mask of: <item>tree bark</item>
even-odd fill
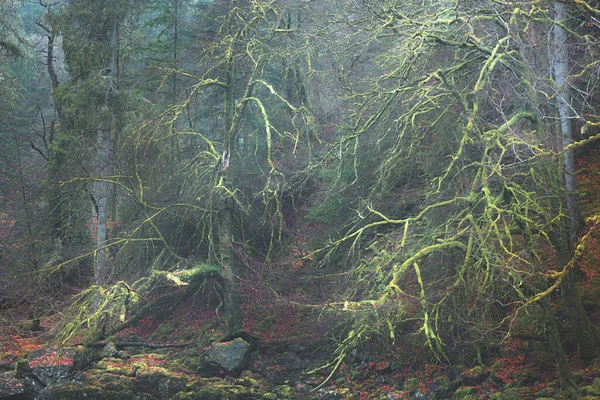
[[[567,32],[563,27],[568,18],[568,14],[567,5],[557,1],[554,6],[555,12],[554,39],[554,80],[558,91],[557,100],[557,107],[560,120],[560,127],[563,149],[573,142],[573,137],[571,125],[571,121],[573,118],[570,88],[567,79],[569,72],[569,53],[567,45],[567,41],[568,37]],[[583,225],[577,195],[577,187],[574,154],[573,149],[563,150],[564,185],[566,190],[566,203],[567,213],[569,220],[569,239],[571,247],[576,242],[578,233]]]
[[[108,220],[108,200],[110,193],[110,186],[106,179],[110,176],[111,166],[111,155],[110,146],[112,115],[109,98],[110,94],[113,89],[112,75],[115,69],[116,54],[117,17],[112,15],[110,41],[111,54],[107,69],[107,73],[105,85],[104,102],[102,109],[102,119],[97,129],[98,141],[98,149],[97,153],[98,163],[98,180],[96,184],[97,215],[96,264],[95,276],[96,284],[101,286],[107,283],[109,273],[108,262],[108,250],[106,247],[108,236],[107,232]]]
[[[235,256],[233,248],[233,207],[231,199],[227,197],[224,201],[219,213],[219,224],[218,228],[219,248],[220,262],[222,270],[223,282],[223,301],[225,309],[227,334],[232,334],[242,329],[242,314],[240,305],[241,303],[236,283],[235,266]]]
[[[546,332],[556,365],[560,383],[560,386],[567,398],[575,400],[579,398],[579,392],[578,387],[571,372],[560,338],[557,321],[550,308],[550,301],[545,297],[541,302],[542,311],[545,318]]]
[[[583,225],[577,194],[577,188],[574,149],[566,149],[573,141],[571,122],[573,117],[570,88],[567,79],[569,72],[569,53],[567,45],[568,35],[564,27],[569,17],[567,5],[557,1],[554,5],[555,16],[554,35],[554,79],[558,90],[557,101],[557,107],[560,120],[560,129],[562,140],[563,152],[564,186],[566,191],[565,202],[568,220],[567,228],[569,234],[560,234],[556,246],[558,264],[561,268],[571,261],[575,263],[575,267],[569,271],[562,287],[563,296],[568,312],[568,316],[577,341],[580,347],[580,356],[586,360],[591,360],[600,356],[600,334],[590,322],[584,309],[577,291],[575,275],[576,263],[574,248],[579,233]]]
[[[220,204],[219,211],[218,231],[219,249],[219,255],[223,278],[223,293],[226,317],[227,334],[232,334],[242,329],[242,323],[241,300],[236,286],[235,263],[235,255],[233,245],[233,224],[234,202],[231,194],[234,190],[227,190],[219,199]],[[232,143],[234,141],[235,123],[234,74],[233,58],[231,52],[227,62],[226,83],[224,101],[224,114],[225,118],[224,133],[224,148],[221,162],[222,174],[222,186],[229,189],[234,168],[231,168],[230,162],[233,158],[231,153]]]

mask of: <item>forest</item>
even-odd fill
[[[600,399],[600,89],[600,1],[589,0],[0,0],[0,399],[137,399],[141,400],[298,399],[424,399]]]

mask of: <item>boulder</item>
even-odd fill
[[[452,398],[453,393],[458,389],[461,385],[460,381],[456,380],[452,381],[448,377],[443,375],[439,375],[433,379],[430,390],[430,394],[433,399],[447,399]]]
[[[104,347],[102,351],[102,357],[106,358],[110,358],[117,357],[118,353],[118,351],[114,343],[112,342],[108,342]]]
[[[74,351],[70,350],[61,351],[55,350],[39,350],[30,354],[27,360],[32,375],[44,385],[48,386],[59,382],[67,380],[75,368],[73,356]]]
[[[489,377],[489,373],[481,366],[477,366],[468,370],[464,370],[460,375],[460,379],[462,384],[466,386],[477,385],[482,383]]]
[[[219,343],[211,347],[204,352],[201,358],[201,365],[198,371],[201,376],[224,376],[228,375],[237,377],[246,367],[250,360],[251,345],[239,337],[230,342]]]
[[[62,382],[47,388],[36,394],[35,399],[38,400],[85,400],[89,399],[100,400],[137,400],[142,398],[127,391],[112,391],[105,388],[101,388],[81,383],[71,382]],[[145,400],[157,400],[150,396]]]
[[[4,373],[0,373],[0,399],[26,399],[33,398],[34,390],[26,379],[16,379],[13,372],[6,372]]]
[[[0,371],[4,370],[5,371],[10,371],[14,369],[15,365],[18,360],[17,356],[13,354],[7,353],[8,354],[3,354],[0,358]]]
[[[158,367],[151,367],[149,368],[141,368],[137,371],[137,375],[134,381],[133,388],[136,393],[146,393],[151,394],[159,400],[171,400],[178,392],[183,392],[186,388],[187,381],[180,377],[175,376],[166,369]]]

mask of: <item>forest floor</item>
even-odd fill
[[[284,296],[274,294],[269,286],[242,282],[244,329],[259,339],[258,347],[247,370],[238,379],[197,377],[197,357],[203,350],[216,343],[223,337],[224,328],[216,295],[183,296],[176,304],[166,304],[141,319],[136,325],[121,331],[111,339],[117,341],[134,341],[162,345],[178,344],[182,347],[138,351],[129,358],[100,362],[104,372],[116,373],[131,379],[132,375],[126,371],[135,371],[141,366],[166,371],[186,381],[189,390],[191,381],[204,388],[211,385],[222,388],[222,398],[233,395],[223,387],[244,387],[253,390],[259,398],[272,399],[312,398],[319,399],[500,399],[558,399],[558,382],[553,357],[544,341],[508,338],[487,355],[483,348],[482,364],[447,366],[424,359],[421,348],[402,344],[385,354],[370,355],[345,362],[329,379],[332,344],[327,332],[329,327],[314,308],[303,306],[309,303],[307,295],[291,282]],[[0,372],[18,369],[19,360],[41,350],[45,356],[35,361],[52,366],[71,363],[70,355],[54,350],[51,339],[59,314],[43,319],[40,331],[32,331],[25,315],[16,308],[0,312]],[[583,274],[580,284],[580,293],[593,323],[600,327],[600,235],[593,219],[589,219],[587,229],[591,234],[580,263]],[[584,217],[588,218],[600,212],[600,198],[597,185],[600,173],[600,145],[589,149],[578,160],[578,176]],[[582,363],[576,353],[577,346],[571,342],[570,365],[584,397],[588,399],[600,399],[600,362]],[[94,372],[79,371],[81,379],[94,380]],[[292,255],[289,262],[292,268],[301,267],[299,258]],[[0,394],[3,383],[0,375]]]

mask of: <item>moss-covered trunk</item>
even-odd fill
[[[225,306],[227,334],[234,333],[242,328],[242,318],[240,298],[236,287],[235,258],[233,243],[233,223],[234,203],[232,185],[232,175],[236,168],[230,164],[232,160],[232,146],[235,134],[235,102],[234,79],[233,48],[233,42],[229,49],[226,74],[226,81],[224,101],[224,115],[225,119],[224,132],[224,148],[221,160],[222,173],[220,186],[227,189],[222,192],[219,200],[218,221],[217,229],[219,245],[219,256],[223,279],[223,301]]]
[[[579,393],[577,385],[572,374],[560,339],[557,321],[551,310],[549,300],[545,297],[541,302],[542,311],[545,318],[546,334],[553,354],[557,369],[561,388],[568,399],[579,399]]]
[[[568,81],[570,57],[568,49],[568,33],[566,27],[569,16],[567,5],[557,1],[554,5],[555,16],[554,35],[554,77],[557,90],[557,108],[560,119],[560,130],[563,149],[562,160],[564,171],[564,188],[566,192],[565,203],[568,220],[568,236],[563,228],[557,246],[558,267],[562,268],[570,262],[574,262],[574,267],[569,271],[562,287],[562,292],[568,312],[568,317],[580,349],[580,353],[583,359],[591,360],[600,356],[600,334],[591,324],[584,310],[577,290],[574,272],[577,268],[573,246],[576,244],[578,235],[583,224],[577,194],[576,169],[574,157],[574,150],[567,147],[574,142],[571,125],[573,117],[572,106],[572,100]]]
[[[241,304],[236,285],[235,262],[235,255],[233,249],[233,208],[230,199],[226,199],[223,203],[222,207],[219,211],[219,218],[218,231],[220,263],[221,264],[223,281],[223,299],[226,316],[226,320],[227,334],[232,334],[242,329],[242,321]]]

